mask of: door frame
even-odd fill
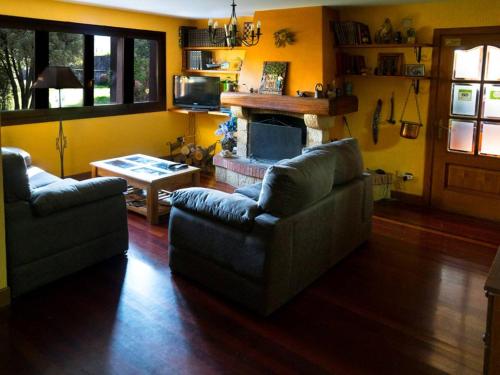
[[[438,126],[437,114],[438,114],[437,108],[439,81],[439,72],[441,49],[441,41],[443,36],[456,36],[462,34],[476,35],[485,34],[491,34],[500,33],[500,26],[487,26],[483,27],[446,28],[435,29],[433,35],[433,46],[431,72],[432,76],[430,86],[429,98],[428,123],[426,131],[426,137],[425,144],[426,146],[424,168],[424,182],[423,199],[424,205],[431,206],[432,184],[432,176],[434,157],[435,136],[437,136]]]

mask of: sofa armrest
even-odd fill
[[[215,190],[203,188],[188,188],[179,190],[173,193],[172,198],[172,205],[177,208],[203,216],[243,230],[249,230],[253,225],[255,218],[259,213],[258,203],[249,198],[239,194],[230,194]]]
[[[38,216],[46,216],[59,211],[101,200],[113,196],[121,194],[127,190],[127,184],[124,179],[112,177],[100,177],[82,181],[75,181],[70,179],[62,180],[32,191],[31,205]]]

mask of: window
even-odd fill
[[[35,32],[31,31],[27,31],[15,29],[0,28],[0,110],[5,111],[20,110],[32,108],[33,103],[32,86],[34,79],[34,65],[35,61],[34,56]]]
[[[145,112],[162,111],[166,110],[165,53],[165,33],[150,31],[40,20],[6,16],[0,16],[0,110],[4,111],[2,118],[3,125],[9,125],[58,120],[106,116]],[[37,77],[47,66],[63,66],[70,67],[82,84],[83,89],[62,89],[59,104],[59,89],[33,89],[32,86]]]

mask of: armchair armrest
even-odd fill
[[[257,202],[249,198],[239,194],[230,194],[210,189],[202,188],[188,188],[179,190],[173,193],[172,198],[172,205],[177,208],[185,210],[241,229],[248,230],[252,227],[256,216],[260,213]]]
[[[59,181],[35,190],[32,192],[31,205],[38,216],[46,216],[59,211],[97,201],[113,196],[121,194],[126,191],[127,187],[126,181],[120,178],[110,177],[100,177],[82,181],[76,181],[69,179]]]

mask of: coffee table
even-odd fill
[[[127,205],[128,209],[146,216],[148,221],[153,224],[157,224],[160,216],[170,213],[170,205],[159,204],[159,195],[165,197],[170,192],[183,187],[199,186],[200,180],[200,169],[190,166],[187,168],[176,171],[172,171],[168,167],[175,163],[158,158],[141,154],[135,154],[90,163],[92,170],[92,176],[96,177],[100,176],[107,177],[111,176],[124,178],[130,187],[144,190],[146,192],[145,196],[146,204],[142,206]]]

